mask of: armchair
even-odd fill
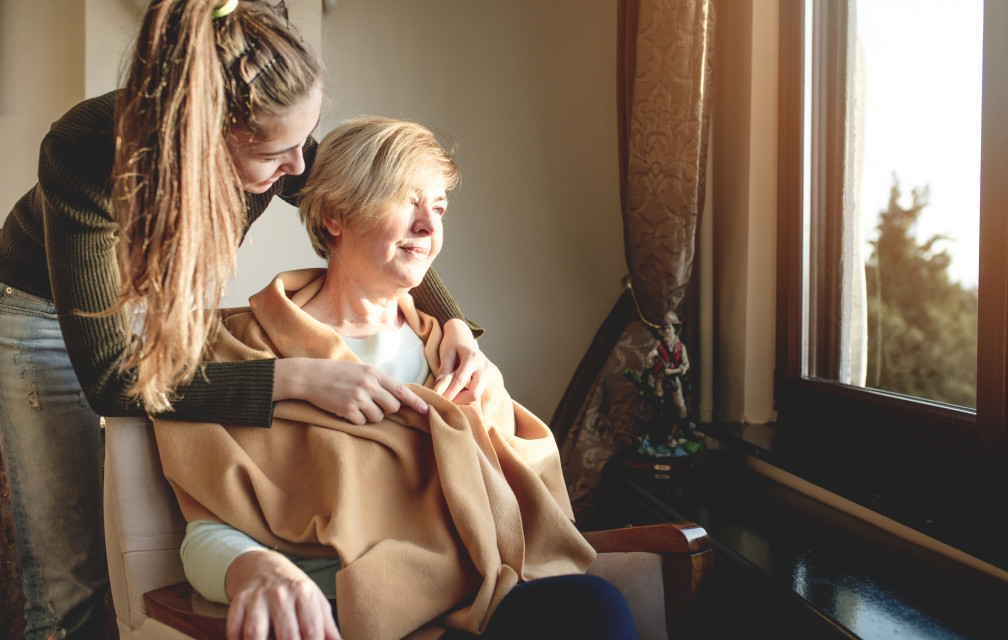
[[[141,418],[108,418],[106,422],[104,512],[110,581],[121,639],[223,639],[227,607],[204,600],[186,583],[178,551],[185,534],[185,524],[169,484],[164,479],[150,422]],[[688,611],[712,558],[711,543],[704,529],[689,522],[586,533],[585,537],[600,555],[587,572],[609,579],[625,594],[642,638],[667,638],[671,622]]]

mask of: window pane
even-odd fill
[[[976,407],[977,301],[983,0],[856,0],[848,11],[846,143],[844,225],[840,285],[838,381],[972,408]]]

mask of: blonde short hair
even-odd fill
[[[365,116],[346,121],[334,129],[320,142],[311,172],[301,193],[299,214],[307,229],[316,253],[328,260],[330,235],[325,225],[326,218],[334,218],[342,225],[348,225],[365,230],[379,221],[383,208],[388,203],[406,198],[419,173],[433,168],[442,170],[448,192],[457,185],[459,174],[455,161],[430,130],[413,122],[373,116]]]

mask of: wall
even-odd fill
[[[447,211],[445,248],[435,265],[466,313],[488,330],[480,345],[501,370],[514,397],[547,421],[594,333],[619,294],[619,280],[626,270],[623,258],[616,157],[615,64],[615,3],[608,0],[518,0],[506,3],[459,0],[339,0],[334,11],[325,14],[323,49],[329,72],[332,110],[324,116],[323,130],[341,118],[366,113],[409,118],[447,133],[457,143],[462,179]]]
[[[28,0],[1,0],[0,5],[0,138],[4,151],[0,156],[0,222],[4,219],[14,204],[35,181],[39,142],[54,119],[84,96],[84,33],[80,26],[84,21],[84,5],[77,0],[55,0],[45,3]]]
[[[330,101],[319,129],[320,135],[346,116],[369,113],[410,118],[448,133],[457,143],[463,181],[451,201],[446,227],[447,245],[435,266],[466,313],[488,330],[480,345],[501,369],[515,398],[548,421],[593,334],[620,293],[619,280],[625,271],[616,173],[615,50],[616,4],[610,0],[517,0],[505,3],[458,0],[340,0],[328,13],[314,0],[288,0],[294,21],[304,26],[309,41],[319,37],[329,73]],[[77,100],[112,89],[140,13],[132,0],[60,0],[64,6],[18,0],[2,3],[0,113],[4,143],[24,153],[5,153],[0,180],[3,216],[33,182],[38,143],[51,121]],[[239,255],[240,278],[231,284],[225,304],[240,305],[280,269],[318,264],[291,208],[281,203],[254,226]],[[32,51],[32,65],[14,65],[11,51]]]

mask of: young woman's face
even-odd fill
[[[228,146],[244,190],[256,194],[263,193],[284,174],[299,175],[305,170],[302,148],[311,132],[315,129],[319,121],[322,96],[321,87],[316,86],[306,98],[277,115],[263,118],[258,134],[253,136],[245,126],[236,127],[229,137]]]
[[[341,272],[358,281],[377,284],[374,291],[381,293],[397,291],[418,286],[441,248],[443,241],[443,216],[447,207],[446,185],[443,173],[438,170],[422,172],[405,202],[391,202],[384,207],[376,226],[362,231],[352,226],[341,226],[331,218],[326,225],[332,237],[330,260],[338,263]]]

